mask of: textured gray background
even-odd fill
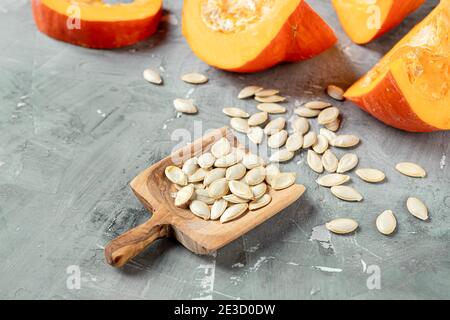
[[[429,1],[398,28],[380,39],[364,47],[352,44],[342,31],[329,1],[308,1],[338,33],[339,42],[336,47],[309,61],[281,66],[254,75],[237,75],[216,70],[205,65],[193,55],[180,33],[181,1],[165,1],[166,14],[170,14],[156,36],[131,48],[111,51],[90,50],[55,41],[37,32],[32,19],[29,0],[1,0],[0,7],[0,255],[0,298],[28,298],[76,299],[81,298],[192,299],[196,298],[233,299],[293,298],[308,299],[450,298],[450,190],[450,170],[445,158],[450,155],[449,133],[411,134],[386,127],[348,102],[340,104],[344,117],[342,132],[355,133],[364,139],[357,151],[362,165],[380,168],[387,173],[388,181],[381,185],[367,185],[353,176],[353,183],[365,196],[365,201],[357,204],[340,202],[315,184],[316,175],[306,168],[302,153],[284,169],[298,171],[300,181],[307,186],[307,192],[301,200],[269,221],[211,256],[195,256],[171,239],[160,240],[120,271],[104,263],[102,248],[109,240],[148,218],[149,214],[131,193],[127,183],[143,169],[167,155],[177,142],[169,138],[175,129],[184,128],[193,133],[193,120],[202,120],[203,129],[221,127],[228,121],[219,110],[226,105],[238,105],[254,111],[255,102],[236,101],[235,95],[243,85],[256,83],[264,86],[281,88],[289,98],[287,105],[291,113],[296,99],[301,102],[316,97],[325,98],[321,87],[334,82],[346,88],[366,71],[416,23],[428,13],[438,1]],[[338,216],[351,216],[360,222],[360,230],[351,236],[333,236],[323,232],[323,222]],[[399,222],[398,232],[389,238],[379,234],[373,225],[376,215],[386,209],[393,209]],[[408,195],[416,195],[426,200],[431,218],[429,222],[422,222],[407,214],[404,203]],[[429,176],[421,181],[398,175],[393,168],[395,162],[406,160],[420,163],[428,170]],[[171,104],[173,98],[187,96],[193,97],[201,110],[197,117],[185,116],[177,118]],[[199,70],[210,77],[210,83],[195,88],[178,80],[181,73]],[[363,271],[363,264],[380,266],[381,274],[381,290],[369,290],[365,283],[369,275]],[[80,291],[66,288],[66,268],[71,265],[80,266],[82,278]],[[166,83],[162,87],[152,86],[143,81],[141,74],[146,67],[160,69]]]

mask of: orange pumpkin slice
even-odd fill
[[[383,122],[394,127],[408,131],[419,132],[425,132],[450,129],[450,0],[442,0],[440,4],[420,23],[411,30],[376,66],[357,82],[345,93],[346,97]]]
[[[333,46],[336,41],[334,33],[306,2],[301,0],[286,0],[282,1],[270,0],[237,1],[225,0],[185,0],[182,17],[182,27],[183,33],[194,53],[202,60],[208,64],[221,69],[238,72],[252,72],[266,69],[281,62],[292,62],[310,58]]]
[[[358,44],[365,44],[379,37],[401,23],[403,19],[423,4],[424,0],[379,0],[375,1],[371,0],[331,0],[334,6],[342,26],[345,31],[352,41]]]
[[[106,4],[99,0],[32,0],[32,9],[35,21],[39,30],[53,38],[84,47],[95,48],[117,48],[133,44],[150,36],[156,31],[162,12],[162,0],[136,0],[131,3]]]

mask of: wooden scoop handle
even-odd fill
[[[126,232],[115,239],[109,242],[105,248],[105,258],[109,264],[115,267],[121,267],[127,263],[131,259],[141,252],[153,242],[158,239],[168,236],[169,229],[169,225],[161,223],[159,219],[155,217],[140,225]]]

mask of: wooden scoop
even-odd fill
[[[252,211],[235,220],[223,224],[218,221],[204,220],[195,216],[187,209],[178,208],[174,204],[174,199],[171,195],[175,190],[172,184],[165,176],[164,171],[167,166],[174,164],[180,166],[185,160],[209,151],[213,143],[222,137],[226,137],[234,147],[243,148],[239,143],[229,128],[225,127],[213,132],[177,151],[172,155],[151,166],[136,177],[130,184],[135,194],[145,207],[153,213],[152,217],[146,222],[126,232],[110,242],[105,249],[105,256],[108,263],[116,267],[121,267],[138,254],[157,239],[170,236],[174,237],[189,250],[198,254],[207,254],[215,251],[231,242],[273,216],[294,202],[304,193],[305,189],[304,185],[294,185],[281,191],[269,190],[272,200],[270,204],[258,210]]]

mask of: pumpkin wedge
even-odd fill
[[[352,101],[381,121],[391,126],[408,131],[417,132],[426,132],[450,129],[450,0],[442,0],[440,4],[420,23],[413,28],[376,66],[357,82],[345,93],[345,97]]]
[[[185,0],[182,15],[182,31],[194,53],[202,60],[208,64],[224,70],[239,72],[253,72],[263,70],[282,62],[292,62],[310,58],[320,53],[334,45],[336,41],[335,34],[313,9],[304,0],[286,0],[282,1],[272,0],[233,1],[227,0]]]
[[[331,0],[334,6],[340,21],[343,28],[352,41],[358,44],[365,44],[379,37],[401,23],[403,19],[423,4],[425,0],[379,0],[375,1],[365,0]]]
[[[162,14],[162,0],[136,0],[131,3],[108,4],[98,0],[32,0],[32,11],[37,26],[40,31],[55,39],[90,48],[117,48],[133,44],[152,35],[156,30]]]

